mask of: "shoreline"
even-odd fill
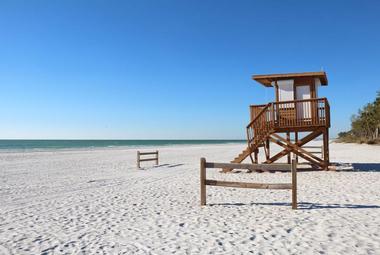
[[[73,152],[77,151],[79,152],[88,151],[111,150],[133,150],[142,149],[161,148],[183,147],[206,146],[218,146],[241,145],[246,146],[246,141],[241,139],[241,142],[221,142],[224,140],[214,140],[217,141],[222,141],[217,143],[190,143],[168,144],[146,145],[143,144],[139,145],[121,145],[99,146],[76,147],[58,148],[17,148],[13,149],[0,148],[0,153],[23,153],[46,152]],[[334,144],[349,145],[368,147],[378,147],[377,145],[373,146],[372,144],[360,143],[355,143],[337,142],[336,139],[330,139],[329,142],[330,145]],[[323,140],[316,140],[308,143],[312,144],[320,144]],[[193,139],[189,141],[194,141]],[[195,141],[200,141],[199,139]],[[209,141],[208,139],[204,141]],[[379,158],[380,161],[380,155]]]
[[[57,148],[38,148],[16,149],[0,149],[0,153],[24,153],[45,152],[73,152],[77,151],[79,152],[88,151],[111,150],[127,150],[132,149],[130,150],[157,148],[162,148],[183,147],[206,146],[214,146],[233,145],[237,145],[246,144],[246,142],[236,143],[233,142],[229,143],[201,144],[203,143],[195,144],[177,144],[155,145],[132,145],[126,146],[122,145],[118,146],[105,146],[83,147]]]

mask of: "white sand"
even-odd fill
[[[242,149],[243,145],[227,145],[177,146],[160,148],[162,167],[139,170],[135,168],[135,149],[108,149],[15,153],[0,153],[0,254],[171,254],[320,254],[380,254],[380,172],[299,172],[299,200],[303,209],[292,211],[290,205],[290,191],[235,189],[208,187],[208,202],[213,206],[199,207],[199,157],[204,156],[211,161],[227,162]],[[344,144],[331,144],[331,162],[362,163],[354,166],[358,168],[380,169],[380,147],[375,146]],[[290,173],[258,173],[222,174],[210,169],[209,176],[225,180],[284,182],[290,179]]]

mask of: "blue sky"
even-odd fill
[[[248,105],[264,103],[273,100],[274,90],[263,87],[250,79],[252,74],[312,71],[326,70],[330,86],[321,88],[320,95],[328,97],[332,110],[332,136],[350,127],[350,118],[360,107],[374,99],[376,91],[380,89],[380,1],[126,1],[2,1],[0,3],[0,138],[147,139],[206,139],[243,139],[249,116]]]

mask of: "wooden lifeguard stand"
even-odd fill
[[[306,72],[304,73],[273,74],[263,75],[253,75],[252,79],[267,87],[273,87],[275,90],[275,102],[271,102],[263,105],[250,105],[250,122],[246,128],[248,145],[246,149],[234,159],[231,163],[240,163],[250,156],[252,163],[258,163],[258,158],[259,148],[263,147],[265,153],[266,159],[264,163],[270,164],[287,155],[289,164],[291,152],[304,159],[314,167],[327,170],[329,165],[329,143],[330,109],[327,98],[318,98],[318,91],[321,86],[325,86],[329,83],[325,72]],[[319,136],[323,135],[323,155],[319,157],[302,147]],[[270,152],[270,143],[272,142],[281,146],[284,150],[272,156]],[[225,173],[233,169],[224,169]],[[291,138],[292,134],[294,138],[292,142]],[[300,133],[303,134],[301,139]]]

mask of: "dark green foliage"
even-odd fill
[[[380,91],[379,91],[376,98],[374,102],[368,104],[361,109],[359,111],[357,115],[352,116],[351,121],[351,130],[347,132],[340,132],[338,135],[338,141],[345,142],[351,142],[366,143],[371,144],[380,143]]]

